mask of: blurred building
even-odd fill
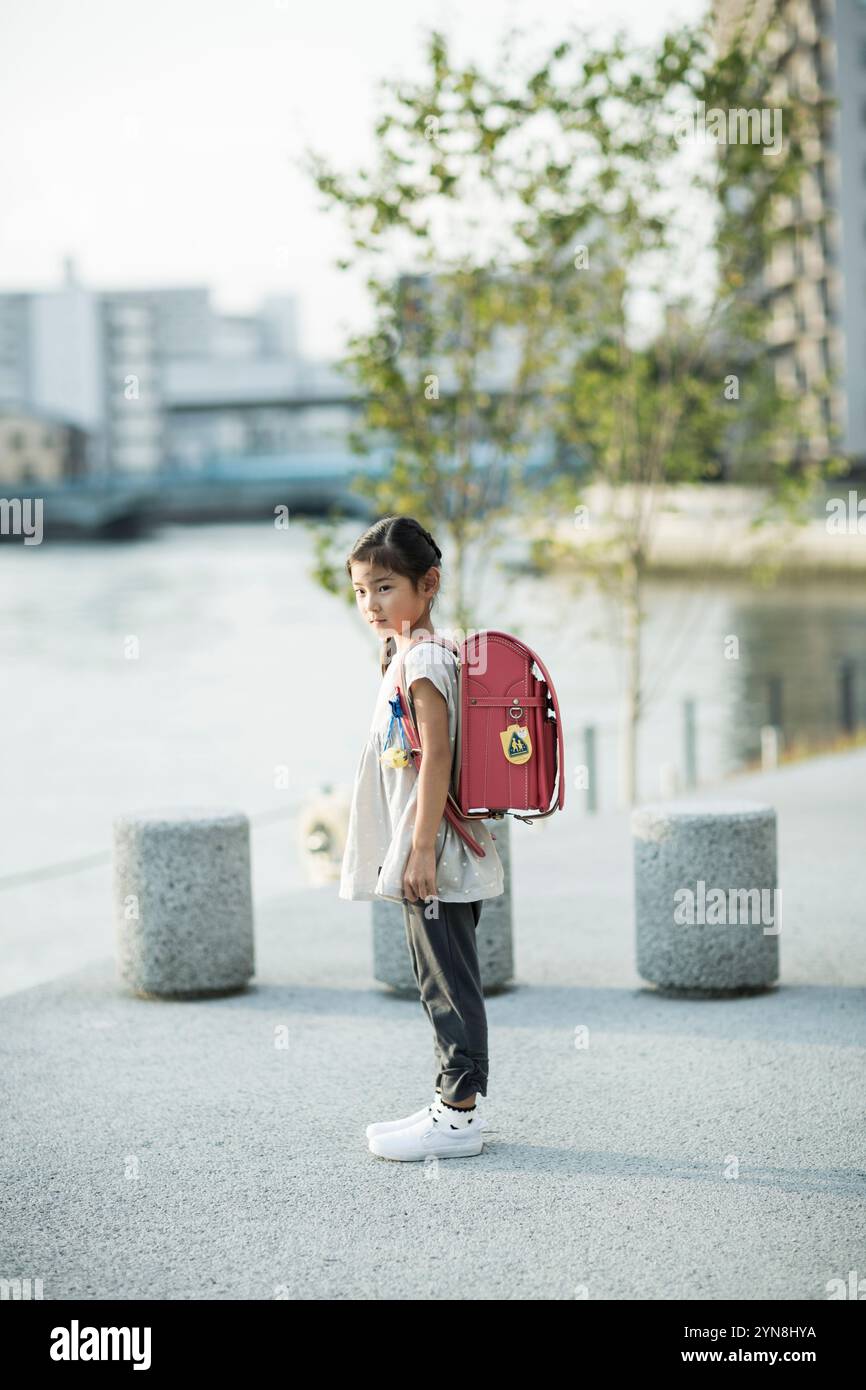
[[[166,359],[162,385],[166,432],[165,449],[168,466],[189,473],[231,460],[273,459],[288,455],[312,457],[326,453],[348,455],[347,435],[357,408],[352,402],[352,389],[338,371],[328,363],[268,354],[259,341],[250,356],[217,354]],[[228,339],[223,337],[223,345],[238,346],[237,322]]]
[[[825,442],[847,453],[854,463],[866,464],[866,0],[715,0],[716,37],[721,48],[743,19],[745,36],[754,37],[772,20],[765,40],[767,55],[780,88],[808,97],[819,93],[838,102],[809,157],[799,198],[783,213],[797,229],[794,247],[777,247],[763,277],[772,312],[771,341],[776,356],[778,380],[796,391],[817,390],[820,396]],[[825,390],[820,383],[833,376],[837,381]],[[832,426],[840,431],[837,440],[828,438]]]
[[[86,437],[86,468],[98,467],[103,415],[99,306],[97,297],[77,282],[67,260],[65,282],[54,291],[0,294],[0,405],[37,417],[43,415],[57,418],[83,431]]]
[[[36,482],[51,485],[61,484],[82,476],[86,467],[86,432],[63,418],[27,407],[0,406],[0,487],[11,484]]]
[[[95,290],[81,284],[68,257],[61,286],[43,291],[0,294],[0,405],[36,418],[57,418],[78,431],[76,447],[81,472],[143,477],[164,470],[196,471],[216,459],[238,459],[302,449],[343,447],[350,417],[349,390],[333,368],[300,357],[297,305],[293,295],[266,296],[255,315],[223,315],[214,311],[207,286]]]
[[[474,380],[478,390],[512,395],[525,371],[534,372],[533,350],[540,352],[541,334],[530,341],[526,319],[517,315],[514,322],[492,322],[485,340],[476,348],[479,329],[465,309],[467,300],[457,273],[443,274],[425,272],[399,275],[396,286],[394,327],[383,331],[380,350],[384,355],[399,350],[410,359],[417,359],[420,370],[427,371],[431,360],[441,360],[438,385],[444,394],[459,390],[458,365],[446,355],[456,350],[464,333],[472,343]],[[612,233],[598,217],[587,228],[583,236],[592,247],[592,269],[583,276],[586,287],[585,333],[573,332],[567,345],[561,345],[560,354],[571,352],[577,360],[596,335],[592,313],[593,277],[614,254]],[[484,270],[484,285],[500,292],[505,300],[521,291],[522,277],[512,269],[495,270]],[[560,257],[571,268],[575,247],[564,246]]]

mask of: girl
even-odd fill
[[[452,651],[422,635],[435,632],[429,613],[440,583],[441,551],[430,534],[412,517],[397,516],[380,519],[359,538],[345,562],[363,621],[373,627],[382,645],[382,680],[369,735],[357,766],[338,896],[345,899],[384,899],[401,903],[409,953],[422,1004],[432,1024],[437,1071],[434,1101],[401,1120],[372,1124],[366,1129],[371,1153],[402,1161],[481,1154],[483,1126],[476,1109],[477,1094],[486,1095],[488,1075],[487,1024],[475,936],[483,899],[504,893],[503,868],[487,825],[481,820],[471,821],[472,834],[485,851],[483,859],[474,853],[443,814],[450,785],[458,718],[456,657]],[[417,772],[412,758],[404,763],[394,684],[397,652],[405,653],[402,690],[411,697],[423,755]]]

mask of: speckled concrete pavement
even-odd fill
[[[864,1126],[866,1015],[866,750],[725,782],[720,797],[768,799],[778,810],[780,882],[784,896],[780,984],[772,993],[731,1001],[670,1000],[655,994],[634,972],[631,841],[627,813],[585,817],[576,803],[541,826],[513,825],[516,984],[490,1000],[490,1094],[479,1103],[491,1126],[482,1156],[425,1163],[397,1163],[372,1156],[365,1147],[365,1124],[415,1111],[432,1089],[432,1039],[419,1002],[389,995],[372,977],[369,907],[337,900],[335,886],[280,894],[278,872],[256,902],[257,975],[246,994],[180,1004],[137,1000],[122,992],[111,959],[2,999],[3,1208],[0,1278],[42,1278],[45,1298],[256,1299],[827,1299],[829,1281],[866,1274],[866,1136]],[[255,854],[277,860],[277,838],[256,841]],[[577,1028],[588,1028],[588,1047],[574,1047]]]

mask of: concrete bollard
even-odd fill
[[[119,977],[140,997],[190,999],[242,991],[255,970],[248,816],[232,809],[195,808],[146,810],[119,816],[114,820],[113,886]]]
[[[484,900],[476,935],[482,984],[486,996],[500,991],[513,979],[513,929],[512,925],[510,847],[511,826],[509,817],[484,821],[495,837],[496,848],[503,864],[505,891],[497,897]],[[372,902],[373,940],[373,976],[380,982],[389,986],[397,993],[418,998],[418,991],[407,946],[403,910],[400,904],[382,900]]]
[[[710,995],[747,992],[769,988],[779,977],[778,935],[781,924],[781,895],[777,889],[776,814],[771,806],[756,802],[683,800],[635,807],[630,818],[633,836],[637,969],[642,978],[670,992]]]

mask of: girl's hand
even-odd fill
[[[434,846],[420,848],[413,846],[403,871],[403,894],[411,902],[436,896],[436,867]]]

